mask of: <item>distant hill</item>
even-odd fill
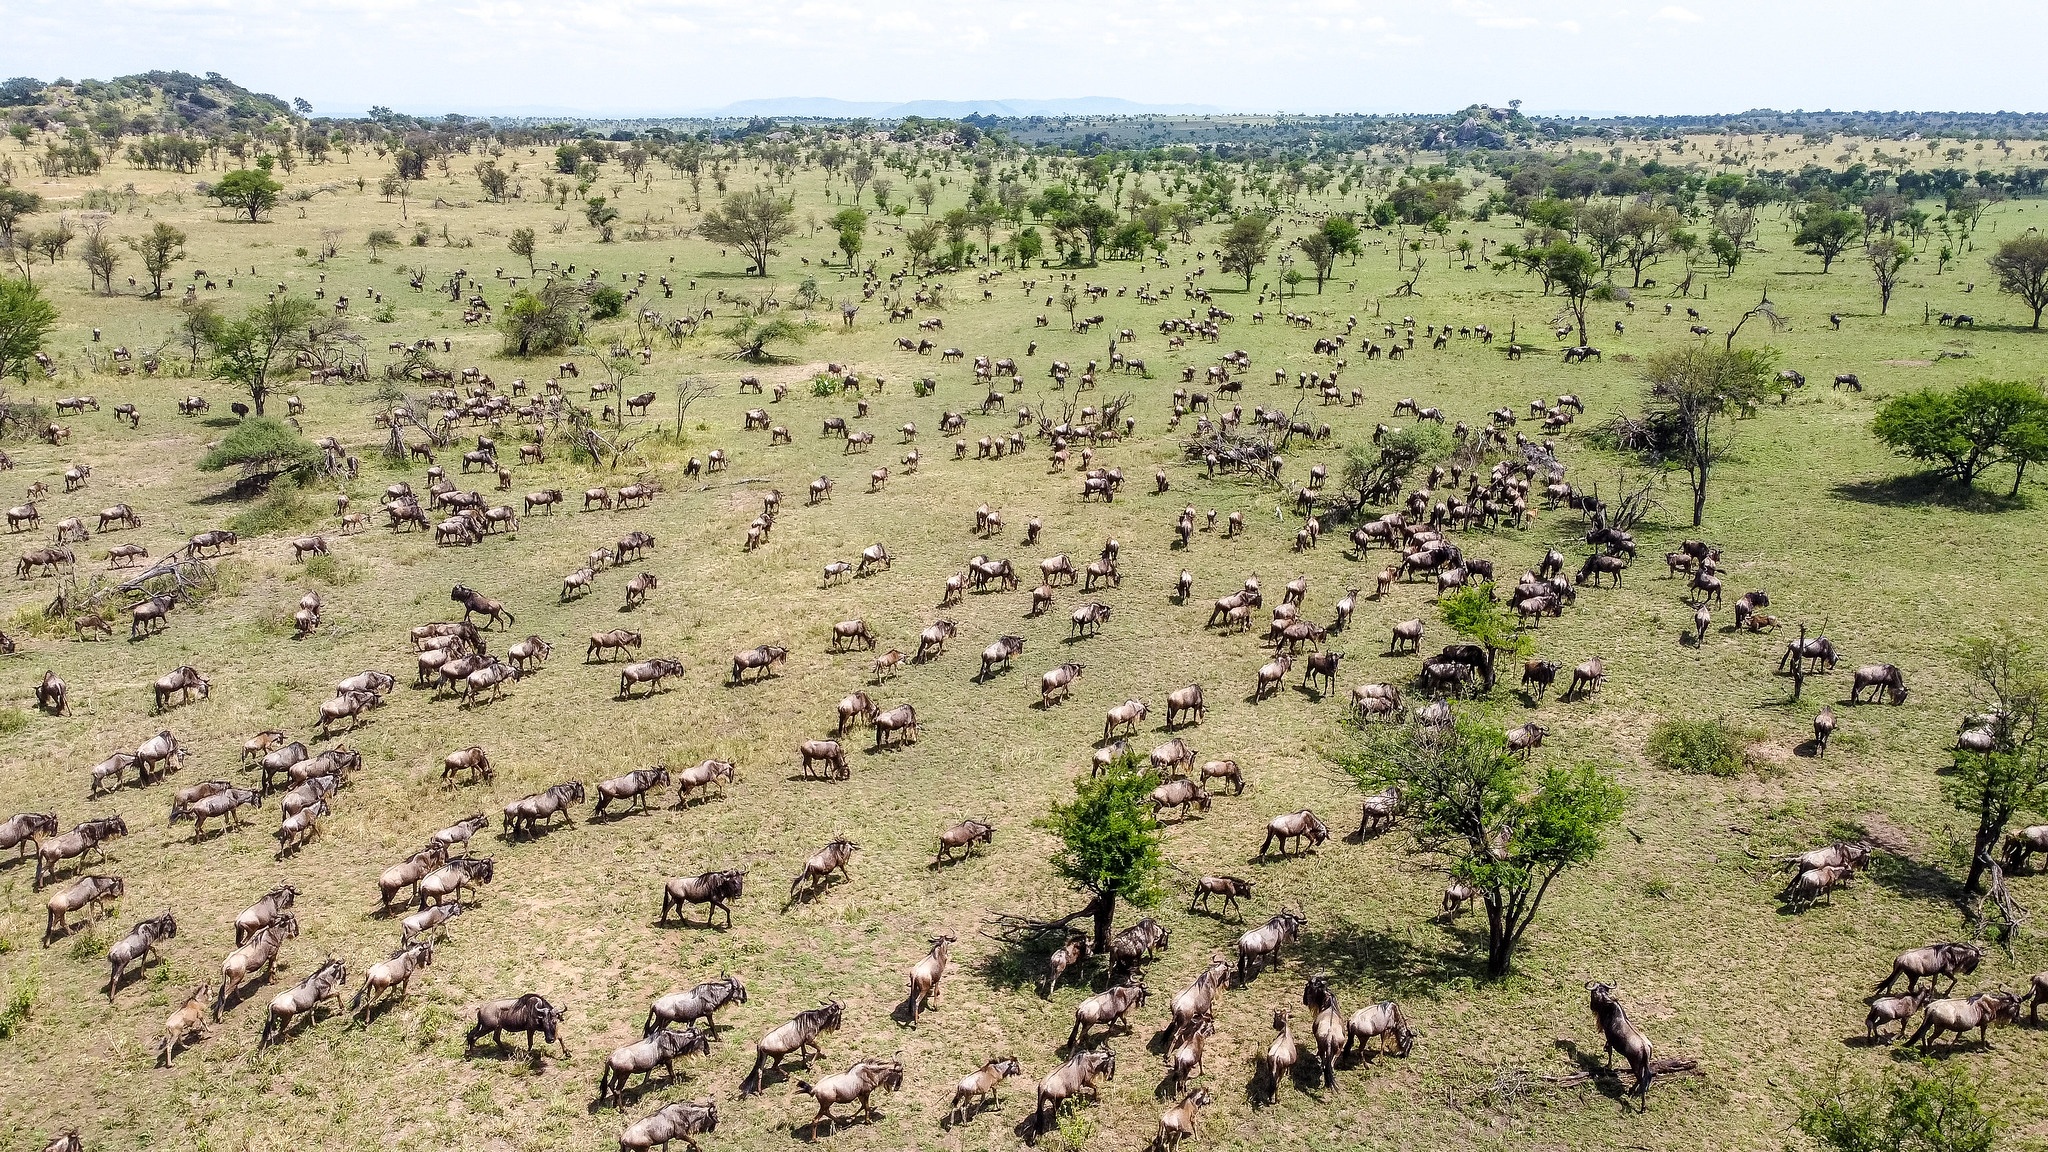
[[[250,91],[214,72],[199,76],[177,71],[152,71],[108,80],[46,81],[21,76],[0,82],[0,109],[10,121],[90,128],[103,135],[120,133],[145,134],[172,131],[246,131],[295,114],[291,105],[278,97]]]

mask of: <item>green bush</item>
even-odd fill
[[[8,1039],[30,1017],[34,1004],[36,988],[33,978],[25,978],[16,987],[4,1007],[0,1009],[0,1039]]]
[[[321,514],[320,508],[307,498],[296,484],[286,482],[273,485],[261,499],[230,519],[227,526],[242,536],[276,535],[297,530],[316,522]]]
[[[589,296],[590,318],[599,321],[614,318],[621,314],[625,301],[624,295],[615,287],[601,286],[594,290]]]
[[[291,427],[272,417],[252,416],[241,421],[222,441],[203,456],[197,466],[201,471],[216,472],[235,466],[241,470],[244,485],[259,488],[286,474],[298,480],[309,478],[324,460],[323,452]]]
[[[1672,771],[1726,777],[1738,774],[1746,764],[1747,741],[1724,722],[1717,720],[1664,719],[1653,729],[1645,749],[1657,764]]]

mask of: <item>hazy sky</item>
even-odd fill
[[[688,111],[755,97],[824,96],[864,100],[1116,96],[1147,103],[1201,103],[1248,110],[1428,111],[1520,98],[1528,110],[1737,111],[1751,107],[2042,111],[2048,86],[1999,45],[2041,42],[2048,20],[2042,0],[1704,0],[1560,3],[1546,0],[1441,0],[1399,4],[1376,0],[858,0],[852,3],[745,0],[5,0],[0,3],[0,74],[102,78],[156,68],[219,72],[258,91],[310,100],[318,110],[343,115],[380,103],[417,114],[537,107],[605,112]]]

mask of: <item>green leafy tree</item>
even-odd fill
[[[227,172],[211,186],[210,195],[221,205],[232,209],[254,224],[277,204],[283,189],[281,184],[271,178],[267,171],[259,169],[244,169]]]
[[[1258,267],[1265,262],[1275,239],[1271,220],[1264,215],[1253,213],[1235,218],[1227,228],[1217,244],[1219,267],[1224,273],[1243,276],[1245,282],[1245,292],[1249,292]]]
[[[1294,246],[1300,250],[1312,269],[1318,292],[1320,294],[1328,272],[1335,259],[1335,251],[1328,238],[1321,231],[1314,231],[1294,240]]]
[[[911,270],[915,275],[919,268],[929,264],[931,256],[936,249],[943,234],[943,227],[938,221],[926,221],[905,234],[905,244],[911,255]]]
[[[197,466],[201,471],[219,472],[231,467],[241,469],[243,487],[261,489],[281,475],[291,474],[299,482],[310,479],[323,462],[324,454],[320,449],[285,423],[258,414],[242,421],[200,459]]]
[[[509,195],[512,175],[499,167],[495,160],[487,158],[476,163],[473,169],[481,189],[490,202],[504,202]]]
[[[729,354],[732,358],[757,363],[777,361],[782,358],[770,350],[769,344],[800,341],[808,334],[803,325],[791,320],[779,317],[765,321],[749,316],[741,318],[721,332],[722,336],[733,344],[734,350]]]
[[[604,196],[590,198],[586,201],[584,213],[590,226],[600,232],[600,243],[612,243],[614,226],[620,217],[620,213],[617,207],[610,204]]]
[[[311,299],[286,293],[252,309],[243,318],[223,324],[213,341],[212,375],[244,391],[250,398],[256,415],[263,416],[274,372],[290,373],[296,352],[307,345],[309,334],[322,311]]]
[[[615,318],[624,310],[625,296],[617,287],[602,285],[591,291],[588,297],[589,316],[593,321],[601,321]]]
[[[1397,789],[1419,854],[1432,857],[1452,876],[1478,889],[1488,914],[1486,973],[1496,980],[1510,973],[1513,958],[1552,884],[1567,870],[1590,866],[1604,846],[1606,832],[1623,814],[1625,793],[1606,773],[1590,765],[1542,770],[1533,789],[1527,787],[1524,768],[1497,726],[1469,715],[1459,717],[1449,732],[1426,732],[1417,725],[1381,726],[1366,734],[1360,746],[1340,756],[1337,765],[1367,790]]]
[[[1990,469],[2006,463],[2015,466],[2014,494],[2027,464],[2048,461],[2048,399],[2040,385],[2026,382],[1979,380],[1945,393],[1928,387],[1888,399],[1878,409],[1872,428],[1875,437],[1902,456],[1934,465],[1933,472],[1955,482],[1968,485]]]
[[[1709,251],[1715,263],[1723,267],[1728,275],[1732,276],[1743,259],[1744,251],[1740,245],[1725,234],[1717,230],[1711,233],[1707,242]]]
[[[1106,955],[1118,900],[1143,908],[1155,905],[1160,896],[1156,878],[1164,866],[1160,831],[1148,795],[1159,782],[1157,775],[1137,771],[1131,758],[1102,775],[1078,782],[1074,801],[1056,805],[1037,823],[1058,838],[1062,846],[1052,862],[1056,873],[1089,895],[1087,913],[1092,919],[1095,950]]]
[[[151,231],[140,238],[124,238],[124,243],[137,252],[151,281],[150,299],[161,298],[164,288],[164,279],[171,266],[185,257],[184,246],[187,238],[185,233],[165,222],[159,221],[153,225]]]
[[[526,260],[529,266],[529,275],[534,274],[537,249],[537,238],[535,230],[531,228],[517,228],[511,234],[508,241],[508,249],[513,254]]]
[[[217,304],[210,300],[197,300],[182,306],[182,316],[174,334],[174,340],[188,349],[190,360],[189,370],[196,372],[201,354],[208,351],[219,337],[225,322]]]
[[[1012,236],[1008,242],[1011,255],[1020,267],[1028,266],[1030,262],[1039,258],[1044,250],[1043,235],[1034,227],[1026,227]]]
[[[1558,239],[1543,247],[1541,255],[1541,274],[1548,285],[1564,297],[1575,319],[1580,345],[1588,344],[1586,313],[1592,294],[1599,283],[1600,265],[1592,253],[1569,241]]]
[[[2048,237],[2035,231],[2002,242],[1996,253],[1989,258],[1989,263],[1997,279],[1999,291],[2019,297],[2033,311],[2032,328],[2039,330],[2043,311],[2048,308]]]
[[[1942,778],[1943,796],[1975,823],[1971,864],[1964,888],[1966,898],[1985,893],[1985,880],[2009,824],[2018,814],[2048,812],[2048,748],[2039,740],[2044,704],[2048,704],[2048,673],[2034,645],[2003,626],[1988,636],[1966,639],[1959,648],[1960,664],[1971,683],[1973,699],[1993,721],[1994,748],[1991,752],[1954,751],[1952,770]]]
[[[1534,653],[1533,641],[1519,628],[1516,616],[1508,606],[1498,600],[1491,585],[1484,583],[1468,586],[1439,598],[1438,607],[1445,624],[1462,637],[1483,647],[1496,662],[1503,657],[1524,658]],[[1487,687],[1491,687],[1492,676],[1489,674]]]
[[[2000,1126],[1979,1100],[1975,1088],[1956,1068],[1922,1071],[1893,1070],[1877,1078],[1851,1074],[1838,1063],[1831,1076],[1803,1093],[1797,1124],[1799,1130],[1829,1152],[1992,1152]]]
[[[1864,221],[1860,213],[1847,210],[1831,210],[1816,208],[1806,214],[1794,239],[1794,243],[1813,255],[1819,256],[1823,261],[1823,274],[1831,269],[1832,262],[1863,233]]]
[[[0,380],[15,378],[25,383],[28,379],[28,370],[58,316],[56,307],[42,297],[40,289],[28,281],[0,276]]]
[[[400,244],[400,239],[393,230],[383,229],[370,230],[366,237],[366,246],[370,249],[372,262],[378,262],[380,258],[379,252],[384,249],[397,248]]]
[[[753,260],[753,273],[763,276],[767,275],[767,259],[780,251],[776,246],[796,231],[793,201],[778,197],[768,190],[756,190],[730,195],[716,208],[707,213],[697,229],[700,235],[714,242],[738,247]]]
[[[915,197],[921,204],[926,215],[930,215],[931,207],[937,196],[937,188],[932,180],[926,179],[915,182],[913,186],[913,193]]]
[[[507,304],[499,322],[505,338],[504,351],[506,355],[522,357],[553,353],[573,343],[579,334],[577,310],[581,303],[580,293],[565,281],[549,280],[535,290],[519,289]]]
[[[1899,274],[1913,256],[1912,248],[1902,239],[1892,236],[1884,236],[1873,240],[1865,246],[1865,253],[1880,294],[1881,315],[1888,313],[1889,301],[1896,286]]]
[[[1729,424],[1745,412],[1754,409],[1773,388],[1773,361],[1770,352],[1757,349],[1716,348],[1709,344],[1692,344],[1659,352],[1650,356],[1642,376],[1646,386],[1644,402],[1652,424],[1665,430],[1656,450],[1663,462],[1686,472],[1693,497],[1693,527],[1702,526],[1712,473],[1731,451]]]
[[[0,248],[12,247],[15,240],[15,231],[23,217],[39,212],[43,202],[39,195],[11,187],[0,187]]]

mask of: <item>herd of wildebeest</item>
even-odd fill
[[[1440,594],[1496,583],[1526,628],[1574,608],[1582,591],[1620,583],[1638,548],[1595,496],[1575,490],[1547,442],[1530,440],[1505,407],[1452,434],[1494,452],[1496,464],[1438,465],[1419,488],[1349,534],[1360,562],[1384,550],[1370,599],[1421,576]],[[429,974],[438,942],[497,872],[493,858],[470,851],[494,820],[480,811],[435,832],[420,849],[373,875],[380,910],[404,911],[395,952],[365,966],[330,957],[267,1005],[259,1045],[287,1044],[330,1005],[364,1021]],[[281,861],[317,834],[364,758],[332,733],[365,722],[400,682],[401,674],[370,668],[341,679],[305,718],[308,743],[277,729],[251,734],[239,750],[247,778],[198,781],[171,790],[170,821],[234,828],[272,802]],[[512,484],[493,437],[512,421],[522,465],[543,463],[550,417],[570,403],[556,379],[525,400],[523,381],[506,396],[480,372],[399,422],[442,434],[416,454],[429,462],[424,491],[393,482],[380,508],[392,532],[434,528],[437,545],[469,548],[566,503],[559,488],[530,492],[520,510],[462,489],[432,461],[466,419],[480,430],[463,460]],[[1145,965],[1169,943],[1167,928],[1149,916],[1115,933],[1103,958],[1082,933],[1055,943],[1039,983],[1044,995],[1095,960],[1105,986],[1075,1007],[1070,1035],[1037,1085],[1030,1131],[1044,1131],[1074,1097],[1095,1099],[1118,1059],[1096,1036],[1127,1030],[1149,1001]],[[1979,944],[1946,942],[1904,951],[1871,997],[1866,1029],[1926,1043],[2011,1022],[2048,1001],[2048,973],[2034,977],[2028,998],[2001,991],[1952,995],[1984,955]],[[536,632],[492,652],[496,631],[524,632],[505,602],[460,583],[449,594],[460,613],[387,638],[415,662],[414,682],[482,705],[549,662],[555,645]],[[1219,957],[1171,998],[1163,1052],[1175,1103],[1158,1120],[1162,1149],[1191,1136],[1211,1094],[1199,1086],[1219,996],[1248,984],[1302,939],[1307,914],[1289,908],[1241,934],[1234,963]],[[901,664],[942,660],[959,626],[939,616],[902,652],[863,618],[832,623],[829,650],[873,652],[869,683],[847,695],[790,757],[803,778],[847,779],[849,737],[865,726],[878,749],[920,738],[917,708],[880,695]],[[1253,1089],[1272,1098],[1306,1059],[1326,1087],[1349,1054],[1408,1056],[1418,1029],[1391,1000],[1343,1011],[1329,979],[1313,975],[1300,995],[1308,1034],[1296,1041],[1294,1006],[1278,1006]],[[1219,784],[1242,796],[1247,775],[1236,759],[1205,759],[1183,734],[1203,724],[1214,683],[1191,682],[1164,695],[1169,740],[1147,751],[1130,745],[1154,702],[1134,697],[1107,708],[1092,771],[1130,759],[1160,774],[1155,813],[1209,811]],[[1268,444],[1330,436],[1292,412],[1216,408],[1242,392],[1250,355],[1220,354],[1201,393],[1193,366],[1161,406],[1169,429],[1194,424],[1191,464],[1267,486],[1281,484],[1282,454],[1237,455],[1226,447],[1265,432]],[[52,806],[0,821],[0,847],[34,859],[34,887],[49,890],[46,944],[125,893],[121,876],[84,870],[130,830],[119,815],[63,823]],[[269,975],[299,929],[289,882],[262,894],[237,918],[219,977],[192,988],[162,1025],[158,1059],[166,1066]],[[685,809],[740,781],[740,765],[711,758],[682,770],[659,764],[592,784],[571,780],[503,803],[498,823],[505,838],[542,837],[584,804],[645,809],[658,795]],[[723,973],[651,1003],[642,1038],[609,1053],[596,1086],[599,1100],[623,1107],[630,1083],[709,1050],[718,1009],[749,1002],[741,976]],[[1002,459],[1038,441],[1056,472],[1078,463],[1077,499],[1115,501],[1125,477],[1107,458],[1137,426],[1125,402],[1052,414],[1020,405],[1013,429],[980,439],[980,456]],[[1502,673],[1487,646],[1457,641],[1420,660],[1411,682],[1360,683],[1348,693],[1354,721],[1449,725],[1452,697],[1493,688]],[[1346,589],[1327,625],[1305,616],[1308,579],[1286,581],[1263,637],[1271,656],[1244,678],[1254,707],[1294,674],[1335,691],[1341,657],[1325,641],[1348,628],[1368,580]],[[939,613],[973,592],[1019,592],[1036,618],[1068,584],[1083,596],[1122,586],[1121,541],[1107,538],[1082,565],[1062,551],[1040,560],[1038,585],[1024,590],[1012,560],[979,555],[932,588]],[[1511,581],[1457,539],[1473,528],[1526,524],[1532,500],[1585,517],[1587,551],[1577,566],[1553,548]],[[908,1071],[897,1059],[859,1058],[845,1071],[795,1083],[817,1103],[808,1133],[872,1113],[874,1096],[902,1088]],[[810,1069],[845,1012],[834,1000],[800,1010],[758,1040],[741,1092],[756,1093],[793,1057]],[[521,1035],[566,1049],[567,1006],[522,988],[475,1007],[467,1045]],[[619,660],[619,698],[647,697],[687,675],[680,657],[642,653],[642,634],[622,627],[588,636],[586,663]],[[154,787],[181,766],[186,748],[169,728],[81,773],[88,801],[121,787]],[[749,874],[733,867],[665,881],[659,899],[661,923],[702,912],[729,930]],[[1610,986],[1588,984],[1589,1006],[1610,1058],[1622,1054],[1641,1102],[1662,1065]],[[126,503],[58,522],[54,544],[23,551],[17,574],[27,580],[78,564],[69,544],[142,526],[145,517]],[[1833,843],[1789,859],[1788,903],[1810,906],[1871,862],[1870,844]],[[688,1144],[719,1125],[714,1098],[670,1103],[623,1128],[621,1149]],[[137,921],[107,949],[109,1001],[181,931],[175,908]],[[1692,539],[1661,558],[1670,576],[1684,576],[1700,637],[1723,596],[1721,549]],[[589,595],[607,571],[646,561],[658,541],[636,527],[582,558],[563,580],[558,603]],[[1610,673],[1598,653],[1575,664],[1529,659],[1519,677],[1533,706],[1569,671],[1565,702],[1600,694]],[[189,597],[176,581],[137,586],[128,615],[136,660]],[[1027,1061],[1003,1053],[957,1081],[947,1122],[968,1122]],[[943,933],[908,970],[905,1022],[913,1028],[946,977],[957,937]],[[1306,809],[1273,815],[1257,855],[1315,848],[1332,835],[1323,817]],[[789,884],[791,899],[845,877],[860,845],[840,836],[819,847]],[[1256,574],[1211,602],[1204,628],[1249,632],[1267,591]],[[663,489],[644,479],[585,492],[583,512],[608,521],[655,504]],[[149,709],[163,715],[209,698],[209,676],[185,664],[155,679]],[[1014,359],[972,358],[982,417],[1003,409],[1023,378]],[[1318,546],[1319,510],[1338,504],[1319,464],[1295,494],[1297,552]],[[732,655],[726,677],[736,686],[776,676],[792,654],[786,643],[763,643]],[[489,752],[476,745],[446,753],[442,777],[450,788],[491,785],[496,776]],[[825,587],[890,566],[897,557],[879,540],[854,558],[815,557]],[[1908,699],[1902,669],[1880,663],[1855,669],[1850,701]],[[224,528],[199,533],[150,571],[168,575],[243,543]],[[970,818],[942,831],[936,863],[994,844],[995,825]],[[1835,669],[1835,645],[1818,635],[1788,643],[1779,666],[1806,674]],[[1039,706],[1063,707],[1088,665],[1065,659],[1041,675]],[[986,643],[975,681],[992,681],[1026,653],[1024,637],[1004,634]],[[1253,879],[1207,874],[1194,880],[1192,906],[1250,898]],[[1328,404],[1346,404],[1337,361],[1320,372],[1276,376]],[[1364,798],[1359,835],[1383,831],[1403,818],[1402,796],[1388,791]],[[1761,633],[1778,625],[1760,588],[1733,598],[1735,627]],[[781,491],[769,490],[738,548],[764,548],[784,507]],[[1077,644],[1116,623],[1110,603],[1088,598],[1070,614]],[[1158,548],[1218,529],[1218,513],[1185,506]],[[822,375],[858,405],[885,381],[835,364]],[[1529,406],[1552,434],[1585,410],[1568,394]],[[1214,306],[1206,322],[1162,324],[1174,347],[1219,337]],[[1419,617],[1392,626],[1388,650],[1422,656],[1426,625]],[[6,517],[11,533],[41,530],[41,483]],[[761,408],[745,412],[742,433],[787,444],[790,431]],[[66,713],[70,686],[49,672],[33,688],[40,709]],[[1006,525],[986,504],[961,531],[992,549]],[[876,437],[835,415],[820,430],[858,454]],[[2048,826],[2013,834],[2011,862],[2048,850]],[[1048,375],[1078,396],[1096,386],[1097,364],[1079,373],[1060,363]],[[292,610],[300,636],[321,628],[322,597],[310,592]],[[656,573],[638,570],[623,585],[627,609],[661,590]],[[1511,750],[1532,753],[1548,732],[1533,720],[1507,733]],[[1481,894],[1455,879],[1443,893],[1444,914],[1456,915]],[[294,560],[329,552],[325,533],[288,540]],[[1342,354],[1356,318],[1314,346],[1324,361]],[[1415,322],[1384,327],[1390,353],[1414,348]],[[112,632],[103,612],[72,620],[79,641]],[[1829,706],[1814,719],[1815,752],[1825,754],[1837,719]],[[337,538],[373,526],[341,498]],[[113,570],[150,559],[132,543],[107,549]],[[1192,573],[1162,592],[1178,605],[1198,605]],[[688,467],[692,477],[725,471],[731,456],[722,449]],[[903,425],[903,473],[917,472],[916,425]],[[1443,423],[1444,412],[1403,398],[1395,412]],[[832,502],[833,479],[810,482],[806,506]],[[1125,355],[1130,329],[1112,338],[1113,367],[1143,366]],[[91,492],[89,468],[67,470],[65,490]],[[1963,748],[1990,739],[1980,717],[1960,734]],[[937,425],[947,435],[966,428],[967,415],[945,410]],[[63,397],[63,413],[98,411],[94,397]],[[1440,349],[1455,329],[1428,324],[1424,337]],[[41,439],[62,446],[71,429],[52,423]],[[1040,543],[1036,517],[1023,524],[1024,547]],[[1465,324],[1458,336],[1491,341],[1486,326]],[[1220,534],[1237,536],[1244,517],[1231,512]],[[874,469],[868,491],[883,489],[890,469]],[[49,1147],[80,1147],[74,1132]],[[1173,488],[1162,467],[1154,493]]]

